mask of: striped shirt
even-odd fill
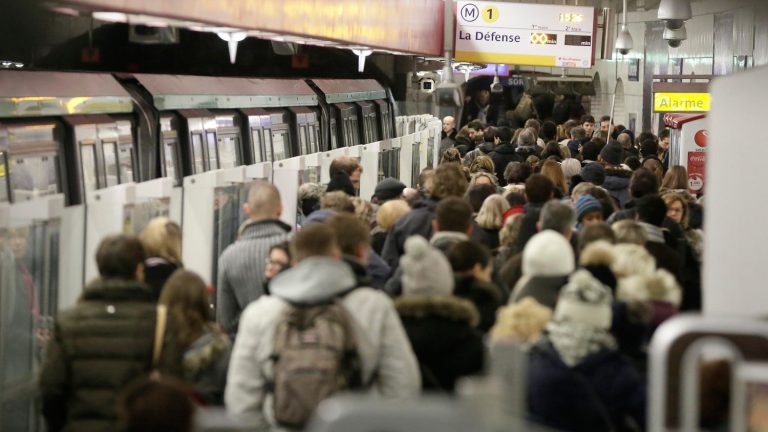
[[[219,258],[217,288],[217,320],[227,334],[234,335],[237,330],[240,315],[247,305],[262,295],[265,281],[264,275],[266,263],[270,248],[274,245],[289,239],[290,227],[279,220],[270,219],[251,223],[244,228],[239,239],[225,249]]]

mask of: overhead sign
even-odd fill
[[[710,110],[711,100],[709,93],[680,93],[658,92],[654,94],[654,112],[707,112]]]
[[[482,63],[589,68],[594,64],[594,40],[596,25],[595,9],[591,7],[473,1],[458,1],[456,12],[457,25],[455,41],[455,60]]]

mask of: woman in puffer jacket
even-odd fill
[[[193,388],[200,399],[210,405],[223,405],[223,397],[231,349],[231,344],[227,335],[222,332],[210,318],[210,310],[207,289],[203,280],[197,274],[183,270],[178,270],[169,279],[163,289],[159,303],[167,307],[169,324],[174,328],[180,343],[185,349],[182,360],[183,377]]]

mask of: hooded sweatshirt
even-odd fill
[[[311,257],[300,262],[297,266],[276,276],[271,283],[272,296],[263,296],[248,306],[241,317],[240,332],[233,349],[225,394],[225,402],[228,411],[239,416],[254,427],[262,427],[270,423],[273,413],[268,387],[273,379],[272,359],[275,328],[288,304],[316,304],[340,297],[342,304],[350,314],[361,360],[364,383],[373,379],[371,392],[387,397],[406,397],[418,394],[421,384],[419,367],[401,322],[390,299],[382,293],[367,287],[355,288],[358,279],[346,263],[327,257]]]

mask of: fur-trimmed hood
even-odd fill
[[[679,308],[682,297],[682,290],[673,275],[664,269],[658,269],[654,273],[646,275],[636,275],[623,278],[619,281],[617,296],[619,300],[630,301],[650,301],[667,302]]]
[[[479,314],[476,308],[470,301],[451,296],[406,295],[398,298],[394,302],[396,310],[401,317],[406,318],[424,318],[432,316],[447,319],[453,321],[463,321],[468,323],[471,327],[476,327],[479,322]]]
[[[608,177],[610,176],[615,177],[630,179],[634,171],[627,170],[620,167],[605,167],[605,176]]]

